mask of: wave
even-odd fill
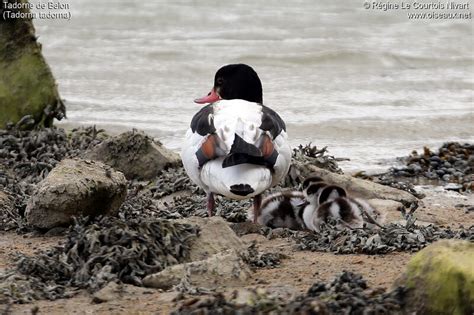
[[[440,66],[440,61],[444,67],[453,66],[472,66],[473,57],[458,57],[452,56],[448,58],[442,57],[418,55],[413,55],[389,52],[379,52],[359,50],[326,50],[317,52],[297,53],[265,54],[248,54],[240,56],[241,59],[256,64],[276,64],[282,66],[291,64],[294,65],[309,65],[329,67],[336,65],[338,66],[365,67],[369,65],[372,67],[380,66],[389,67],[407,67]]]

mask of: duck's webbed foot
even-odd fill
[[[254,197],[253,204],[253,209],[254,215],[253,222],[256,223],[257,223],[257,220],[260,214],[262,200],[262,196],[259,194]]]
[[[214,209],[215,207],[215,203],[214,194],[212,192],[208,192],[210,193],[207,193],[207,206],[208,216],[211,217],[213,216]]]

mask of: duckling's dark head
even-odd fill
[[[201,104],[214,102],[220,99],[230,100],[233,99],[242,99],[250,102],[263,103],[263,94],[261,82],[256,72],[249,66],[245,64],[231,64],[222,67],[215,73],[214,86],[210,93],[206,96],[195,100],[195,102]]]

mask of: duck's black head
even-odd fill
[[[207,103],[211,103],[221,99],[229,100],[234,99],[242,99],[250,102],[263,103],[263,94],[261,82],[257,74],[250,66],[243,64],[232,64],[221,67],[216,73],[214,81],[214,87],[208,95],[202,98],[195,100],[195,102],[200,104]]]

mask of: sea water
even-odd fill
[[[286,121],[291,146],[310,142],[319,147],[327,146],[331,155],[352,159],[342,164],[345,170],[370,169],[384,169],[394,162],[394,157],[405,155],[426,145],[434,148],[446,141],[474,141],[473,82],[473,31],[471,19],[409,19],[399,2],[397,10],[387,5],[387,10],[377,9],[377,2],[300,0],[296,1],[215,1],[63,0],[70,13],[70,20],[44,19],[34,21],[44,54],[56,77],[61,95],[66,101],[68,119],[61,125],[70,126],[95,124],[116,131],[134,128],[145,130],[171,148],[178,149],[192,116],[201,107],[192,100],[208,93],[212,86],[215,71],[224,64],[246,62],[258,72],[264,86],[264,103],[277,111]]]

